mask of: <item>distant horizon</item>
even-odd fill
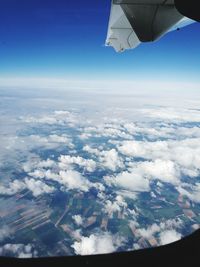
[[[20,86],[24,87],[25,86],[29,87],[29,86],[33,87],[33,85],[40,88],[43,86],[49,86],[49,88],[53,87],[57,85],[61,88],[67,85],[82,85],[86,86],[88,84],[89,86],[94,85],[99,85],[106,84],[115,85],[119,88],[125,87],[127,85],[135,85],[144,86],[144,89],[150,89],[150,87],[154,85],[158,86],[169,85],[173,85],[173,87],[180,86],[188,87],[196,89],[200,85],[200,81],[196,80],[185,80],[163,79],[136,79],[118,79],[116,76],[116,79],[86,79],[88,78],[82,79],[71,78],[47,77],[30,77],[32,76],[26,77],[19,76],[3,77],[0,76],[0,89],[5,86],[7,87],[14,86],[20,87]],[[35,83],[30,85],[30,82]],[[170,88],[173,89],[178,89],[176,88]]]

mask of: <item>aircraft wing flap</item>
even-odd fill
[[[132,27],[129,22],[122,9],[119,5],[113,5],[112,3],[111,10],[107,36],[106,43],[107,46],[112,46],[117,52],[121,52],[127,49],[129,49],[134,48],[140,44],[140,42]]]

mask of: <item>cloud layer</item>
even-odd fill
[[[199,209],[200,196],[200,110],[190,107],[173,107],[158,105],[144,105],[143,101],[127,106],[127,97],[124,106],[113,107],[115,103],[105,110],[103,105],[98,110],[92,109],[87,113],[78,106],[77,109],[48,111],[34,116],[32,111],[27,115],[18,116],[15,122],[18,126],[18,130],[7,135],[2,133],[4,146],[0,145],[0,156],[2,160],[0,166],[4,172],[0,187],[0,198],[17,196],[21,197],[22,192],[32,193],[32,202],[51,200],[56,199],[55,203],[59,202],[56,226],[70,240],[67,250],[77,255],[87,255],[113,252],[122,248],[126,250],[142,248],[146,245],[164,245],[180,239],[185,232],[184,223],[188,221],[187,232],[191,232],[194,227],[198,228],[199,223],[197,217]],[[21,244],[16,240],[15,244],[11,242],[12,229],[0,226],[0,242],[10,242],[1,246],[0,255],[12,255],[18,257],[34,257],[38,255],[33,243]],[[67,199],[72,197],[72,201],[65,200],[64,204],[58,201],[59,197]],[[60,208],[61,204],[69,205],[69,210]],[[54,213],[53,207],[49,204],[48,208]],[[57,247],[61,245],[58,241]]]

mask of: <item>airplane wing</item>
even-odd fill
[[[173,0],[112,0],[108,30],[106,41],[106,46],[110,46],[114,48],[118,52],[122,52],[128,49],[132,49],[137,47],[141,42],[145,42],[156,41],[168,32],[175,29],[183,27],[190,24],[194,22],[194,21],[190,19],[183,16],[176,8]]]
[[[141,43],[131,25],[123,10],[121,6],[116,4],[112,3],[110,16],[106,43],[107,46],[112,46],[115,50],[117,52],[122,52],[127,49],[135,48]]]
[[[191,24],[195,23],[195,21],[189,18],[185,17],[183,17],[179,22],[172,27],[169,31],[173,31],[187,26]]]

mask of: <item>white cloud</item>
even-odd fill
[[[133,192],[129,190],[121,189],[116,192],[116,193],[122,196],[122,197],[129,198],[134,200],[138,198],[137,197],[138,193],[137,192]]]
[[[0,185],[0,194],[5,195],[13,195],[21,191],[26,188],[25,184],[21,181],[15,180],[11,182],[6,186],[7,185]]]
[[[44,115],[36,117],[29,116],[27,117],[21,117],[21,121],[22,120],[27,123],[32,124],[39,124],[56,125],[67,126],[65,125],[72,127],[70,126],[75,126],[77,123],[78,122],[76,116],[72,113],[68,111],[64,111],[60,110],[62,111],[56,111],[53,113],[49,115]]]
[[[37,167],[42,168],[50,168],[54,166],[55,164],[55,162],[53,160],[49,159],[45,160],[38,161],[40,162],[37,164]]]
[[[189,187],[189,191],[184,188],[181,186],[180,186],[176,188],[178,192],[182,195],[187,197],[192,201],[198,203],[200,203],[200,183],[195,183],[197,184],[190,186],[192,185],[187,185],[185,186]]]
[[[45,177],[45,173],[44,170],[36,170],[38,169],[34,170],[33,172],[29,172],[28,175],[37,179],[41,179]]]
[[[96,156],[99,156],[101,152],[100,151],[99,149],[90,147],[89,145],[85,145],[83,148],[83,151],[85,151]]]
[[[123,163],[121,158],[119,157],[118,152],[114,149],[112,149],[108,151],[102,151],[100,155],[100,161],[103,166],[113,171],[115,171],[118,169],[116,168],[121,168],[123,167]]]
[[[119,122],[115,121],[111,123],[101,122],[96,125],[97,126],[88,127],[84,127],[82,130],[83,133],[81,135],[82,139],[85,135],[85,138],[92,137],[90,136],[97,137],[102,137],[119,138],[124,138],[128,139],[131,138],[131,135],[126,133],[124,130],[124,128],[119,125]],[[105,121],[106,119],[110,122],[110,118],[104,118]]]
[[[46,179],[52,180],[60,183],[60,178],[59,174],[55,173],[50,170],[45,171],[45,175],[44,173]]]
[[[200,111],[198,110],[190,109],[186,108],[170,107],[162,107],[160,108],[156,108],[148,109],[150,108],[140,110],[143,115],[150,118],[154,119],[159,119],[164,121],[175,122],[200,122]]]
[[[160,241],[160,245],[164,245],[177,241],[181,239],[181,234],[174,230],[168,230],[161,232],[159,237]]]
[[[93,234],[88,237],[86,237],[82,236],[80,242],[75,242],[72,246],[73,249],[74,247],[75,254],[80,255],[93,255],[111,253],[115,251],[116,251],[117,247],[119,247],[121,243],[121,242],[114,237],[109,233],[106,233],[102,234]]]
[[[78,172],[73,170],[68,170],[70,171],[60,171],[59,175],[60,180],[59,182],[66,186],[69,189],[78,189],[84,191],[88,191],[91,185],[89,181]]]
[[[150,187],[149,180],[140,175],[133,173],[135,172],[128,173],[130,172],[123,172],[114,177],[112,177],[110,181],[108,179],[108,182],[110,182],[122,188],[126,189],[130,191],[137,192],[145,192],[150,190]],[[105,181],[107,181],[107,179],[105,176]]]
[[[74,147],[74,146],[71,142],[71,141],[68,136],[64,135],[64,134],[60,136],[58,135],[53,134],[55,135],[51,135],[47,138],[49,138],[49,142],[56,143],[61,143],[66,144],[70,147]]]
[[[96,162],[93,160],[87,159],[77,156],[76,158],[75,156],[61,155],[57,161],[48,160],[44,161],[27,162],[24,166],[24,170],[32,171],[27,173],[31,177],[35,179],[46,180],[50,180],[54,181],[58,183],[66,189],[78,189],[84,191],[88,191],[90,187],[95,187],[99,191],[103,191],[106,189],[102,183],[92,183],[85,178],[82,174],[77,171],[73,169],[73,165],[76,164],[82,167],[89,172],[93,172],[96,167]],[[41,167],[38,169],[36,168]]]
[[[104,204],[104,208],[105,212],[109,214],[110,217],[114,216],[113,215],[113,213],[122,211],[122,209],[127,208],[127,204],[124,199],[121,195],[117,195],[115,199],[116,200],[110,201],[112,200],[106,200]]]
[[[131,135],[126,133],[122,130],[114,128],[108,128],[104,127],[101,132],[100,130],[99,133],[102,136],[113,138],[117,138],[122,137],[120,138],[128,139],[132,138]],[[114,126],[113,124],[112,126]]]
[[[21,258],[30,258],[37,257],[38,253],[32,246],[31,244],[23,245],[25,244],[5,244],[5,245],[0,247],[0,256],[10,256],[10,254],[14,256],[14,257]]]
[[[191,175],[194,177],[200,174],[200,138],[190,138],[192,139],[178,140],[158,141],[154,142],[140,141],[126,141],[122,142],[122,144],[117,147],[119,151],[126,156],[131,157],[140,157],[153,162],[151,163],[141,163],[140,166],[147,170],[150,173],[157,175],[160,179],[168,182],[177,183],[182,174]],[[128,166],[134,166],[137,164],[131,162],[127,162]]]
[[[25,179],[21,181],[15,180],[11,182],[10,182],[8,186],[0,186],[0,194],[7,195],[13,195],[27,188],[28,189],[32,192],[33,196],[37,197],[38,196],[42,194],[48,193],[52,193],[55,189],[53,187],[49,186],[43,182],[36,180],[32,178],[25,178]]]
[[[177,219],[170,219],[163,221],[165,220],[162,221],[158,224],[155,223],[151,225],[148,225],[147,228],[139,228],[140,225],[136,222],[136,224],[133,220],[133,226],[135,226],[135,233],[139,236],[144,238],[147,240],[149,240],[154,237],[155,238],[156,238],[160,245],[164,245],[178,240],[181,238],[181,234],[178,232],[181,231],[183,225],[183,221],[179,218],[175,218]]]
[[[116,199],[117,204],[122,207],[127,207],[127,204],[124,199],[121,195],[117,195],[115,199]]]
[[[103,150],[102,146],[100,149],[90,147],[89,145],[85,145],[83,148],[83,151],[85,151],[89,153],[98,157],[98,161],[99,161],[101,166],[109,169],[116,172],[117,168],[123,168],[124,166],[122,158],[121,158],[116,150],[117,149],[105,150],[103,152],[102,148]]]
[[[123,125],[126,130],[132,135],[134,135],[136,132],[137,127],[135,123],[129,122],[127,123],[126,123]]]
[[[75,164],[81,167],[82,167],[89,172],[93,172],[96,168],[96,164],[94,160],[90,159],[85,159],[79,156],[73,156],[65,155],[61,155],[59,159],[59,167],[64,170],[69,169],[71,164],[72,165]]]
[[[178,137],[183,139],[184,138],[200,138],[200,127],[195,126],[193,127],[188,128],[186,127],[179,127],[175,129],[176,134]]]
[[[83,223],[83,217],[82,219],[81,215],[76,215],[72,216],[73,219],[77,225],[77,226],[81,226]]]
[[[45,136],[45,137],[37,135],[29,135],[31,136],[27,138],[31,141],[27,143],[30,145],[28,146],[35,147],[42,147],[50,149],[54,149],[57,148],[62,145],[62,146],[66,146],[73,149],[74,145],[71,140],[70,138],[65,135],[55,135],[55,134],[53,135]]]
[[[123,141],[121,146],[118,147],[118,150],[123,154],[127,156],[134,157],[139,157],[147,159],[150,159],[155,158],[160,156],[160,152],[162,155],[162,151],[166,151],[168,149],[168,145],[167,142],[163,141],[152,142],[142,141]]]
[[[26,186],[32,193],[34,197],[36,197],[43,194],[51,193],[55,190],[54,187],[52,187],[46,184],[45,183],[38,180],[33,179],[25,178],[24,182]]]
[[[152,126],[152,123],[145,123],[141,124],[140,122],[137,122],[133,123],[128,123],[124,124],[124,128],[133,136],[139,136],[143,135],[144,136],[150,140],[155,140],[161,138],[169,138],[173,136],[175,129],[171,127],[168,124],[164,126],[166,127],[161,127],[155,123]]]
[[[179,178],[180,174],[179,173],[176,169],[174,162],[168,160],[164,160],[156,159],[155,161],[151,162],[142,162],[137,164],[135,170],[133,167],[133,171],[136,171],[134,172],[139,173],[145,177],[149,178],[150,179],[157,179],[162,181],[163,182],[167,182],[175,185],[179,183]]]

